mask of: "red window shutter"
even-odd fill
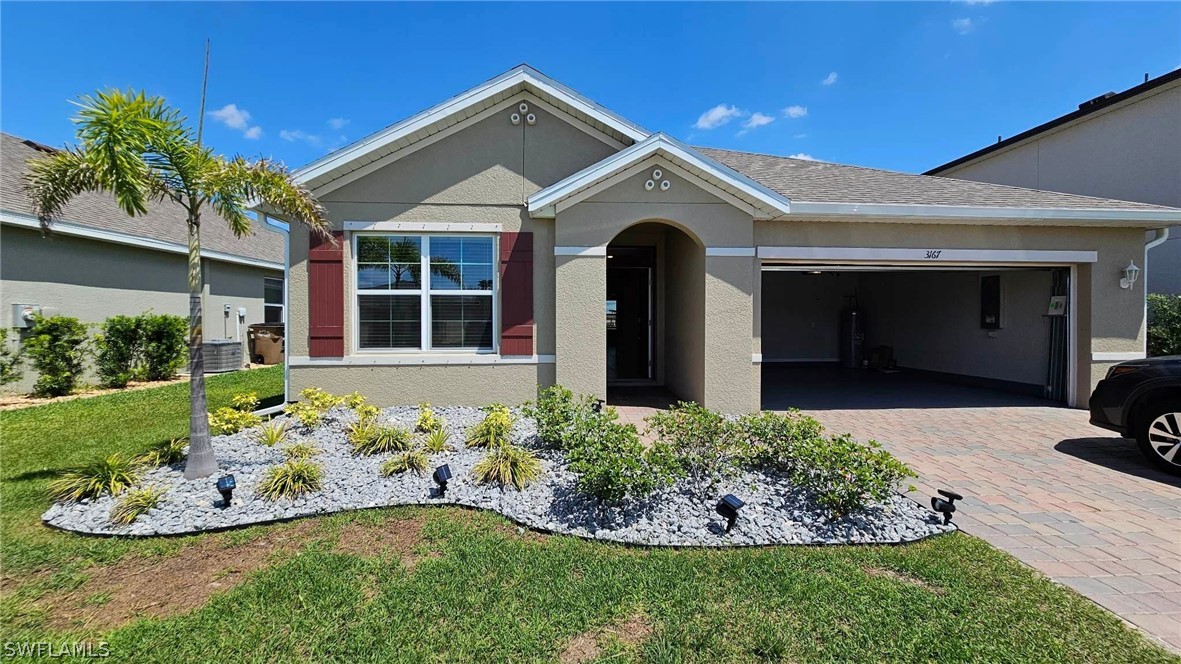
[[[500,239],[502,332],[500,350],[501,355],[532,355],[534,327],[533,310],[533,232],[501,233]]]
[[[309,353],[310,357],[344,357],[344,291],[343,232],[335,231],[331,234],[336,240],[336,245],[315,233],[311,233],[308,265]]]

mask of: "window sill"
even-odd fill
[[[305,356],[291,356],[287,363],[292,367],[320,367],[331,366],[335,367],[416,366],[437,366],[456,365],[460,366],[483,365],[526,365],[551,364],[555,362],[555,355],[513,356],[503,356],[491,353],[469,353],[457,354],[434,353],[430,354],[412,354],[378,355],[372,354],[347,356],[342,358],[312,358]]]

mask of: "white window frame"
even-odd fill
[[[499,235],[492,233],[430,233],[396,230],[379,231],[351,231],[350,294],[352,353],[360,355],[411,355],[418,354],[499,355],[500,331]],[[423,283],[419,289],[369,290],[361,291],[358,287],[358,239],[365,236],[376,236],[380,237],[399,236],[417,237],[421,239],[420,272]],[[492,239],[492,290],[430,290],[430,239],[442,237],[486,237]],[[418,295],[420,299],[420,348],[360,348],[360,338],[359,298],[364,295]],[[468,347],[458,347],[434,348],[432,334],[432,310],[430,301],[431,295],[452,296],[470,296],[491,297],[492,325],[492,348]]]
[[[280,312],[280,323],[286,324],[285,279],[277,277],[264,277],[264,284],[263,305],[264,311],[263,322],[266,322],[266,312],[269,307],[277,307]],[[266,302],[266,287],[268,281],[275,281],[279,282],[280,298],[280,302],[276,304]]]

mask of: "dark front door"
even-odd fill
[[[626,251],[613,251],[607,267],[607,300],[606,307],[608,380],[643,380],[652,378],[651,350],[652,310],[651,304],[652,290],[651,279],[653,267],[636,265],[638,256],[625,258]],[[613,259],[617,259],[625,265],[612,265]]]

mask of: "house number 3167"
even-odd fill
[[[927,250],[925,258],[930,259],[935,259],[940,258],[941,250]]]

